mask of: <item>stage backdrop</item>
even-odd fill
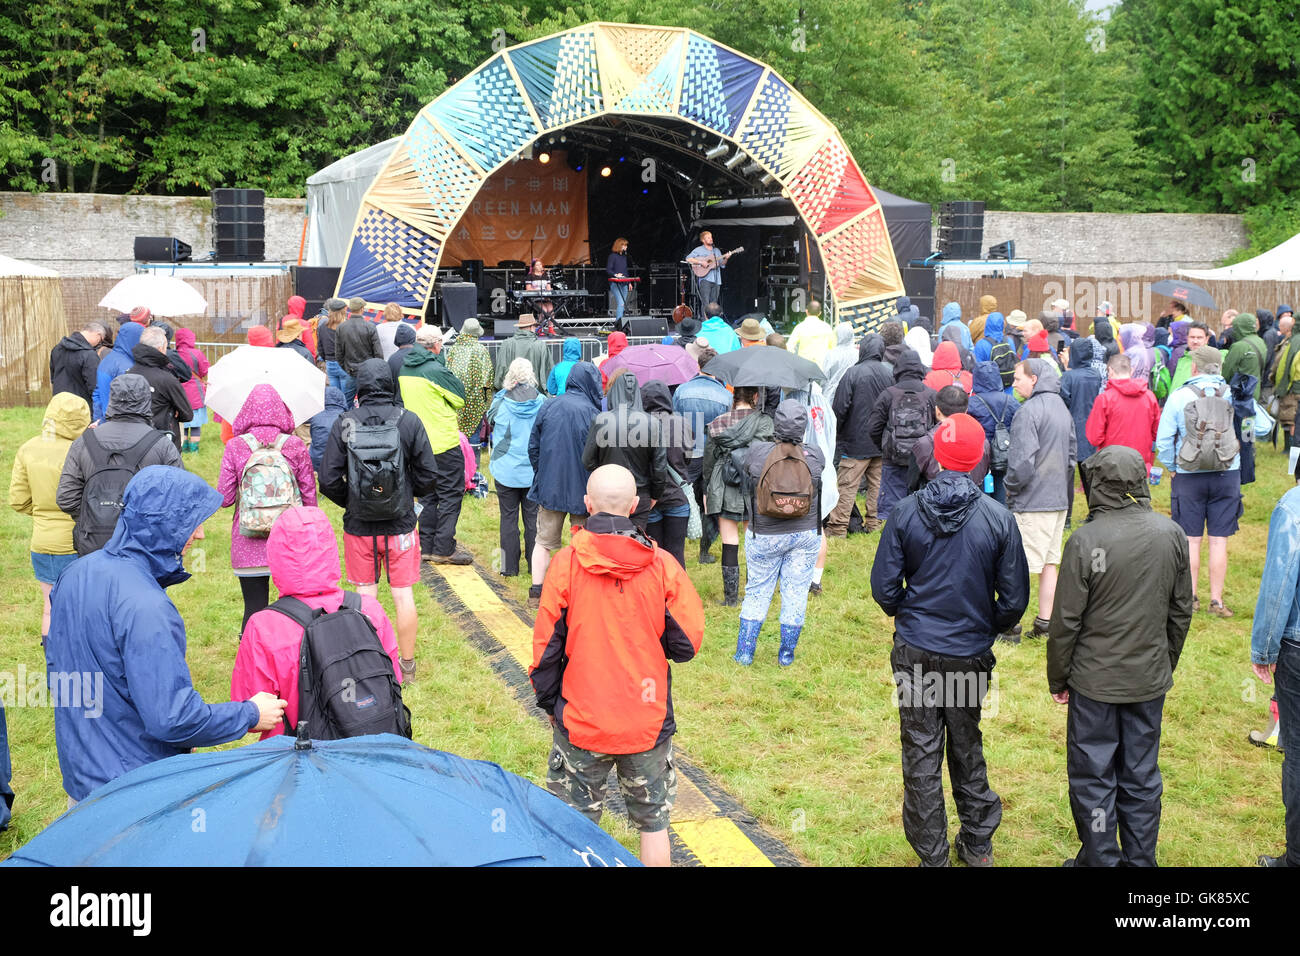
[[[555,151],[546,165],[534,159],[509,163],[488,178],[449,235],[443,257],[443,265],[459,265],[463,259],[481,259],[489,268],[506,259],[529,262],[531,255],[542,259],[547,266],[588,261],[587,171],[575,172],[567,165],[565,153]]]

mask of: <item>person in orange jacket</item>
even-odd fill
[[[610,767],[616,765],[631,822],[641,832],[641,859],[646,865],[669,866],[669,812],[677,794],[671,739],[676,730],[668,660],[685,663],[696,655],[704,635],[703,601],[679,563],[636,528],[629,517],[637,503],[635,478],[625,467],[610,464],[595,469],[588,480],[585,501],[589,515],[585,528],[573,530],[572,543],[554,555],[544,584],[533,639],[533,662],[529,672],[539,706],[550,716],[555,740],[548,764],[547,789],[598,824]]]

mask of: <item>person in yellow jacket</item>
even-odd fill
[[[984,335],[985,323],[989,315],[998,310],[997,300],[993,295],[985,294],[979,299],[979,314],[970,322],[969,331],[973,342],[978,342]]]
[[[76,519],[60,510],[56,503],[56,495],[66,456],[74,440],[84,432],[90,422],[90,407],[84,399],[70,392],[63,392],[53,396],[46,409],[41,434],[25,442],[17,452],[13,468],[9,493],[10,506],[18,513],[33,516],[33,531],[30,546],[32,566],[43,595],[43,609],[41,631],[43,646],[50,626],[50,593],[62,570],[77,558],[72,536]]]
[[[795,326],[786,343],[787,350],[821,366],[829,352],[837,345],[837,339],[833,327],[821,318],[822,308],[820,302],[810,301],[807,308],[806,317]]]
[[[425,325],[416,334],[416,344],[404,359],[398,381],[403,405],[423,422],[434,457],[437,485],[434,491],[420,500],[419,529],[423,559],[436,564],[471,564],[473,555],[457,545],[455,534],[465,488],[465,462],[461,447],[457,412],[465,403],[465,387],[447,367],[442,351],[442,333],[438,327]]]

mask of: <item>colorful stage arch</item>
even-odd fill
[[[422,310],[429,296],[446,238],[489,175],[542,136],[608,113],[686,121],[736,144],[780,184],[815,236],[833,293],[838,319],[862,326],[904,290],[879,201],[833,125],[768,66],[687,29],[593,22],[501,51],[429,104],[418,115],[363,200],[339,282],[339,296],[359,296],[376,307],[393,300],[410,309]]]

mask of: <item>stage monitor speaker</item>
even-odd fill
[[[319,267],[291,266],[290,271],[294,293],[308,300],[304,315],[308,320],[318,314],[326,300],[333,297],[340,271],[339,267]]]
[[[1014,240],[1008,240],[1008,241],[989,247],[987,253],[987,259],[1001,259],[1010,260],[1016,257]]]
[[[467,319],[477,317],[477,288],[471,283],[449,283],[445,282],[440,285],[441,301],[441,323],[444,328],[450,327],[460,331]]]
[[[516,330],[516,322],[515,318],[494,318],[492,321],[493,333],[493,337],[497,339],[509,338],[513,336]]]
[[[180,262],[190,260],[192,252],[191,246],[172,237],[138,237],[134,237],[133,252],[134,260],[148,262]]]
[[[636,317],[625,317],[628,327],[627,332],[628,336],[657,336],[661,337],[668,334],[668,322],[666,318],[658,316],[638,316]]]

